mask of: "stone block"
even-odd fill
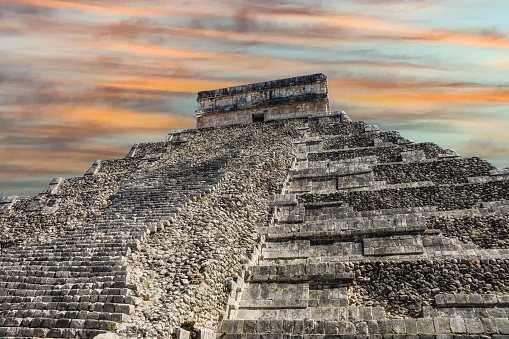
[[[269,320],[269,333],[278,334],[284,333],[283,332],[283,320],[279,319]]]
[[[372,308],[370,307],[361,307],[357,310],[359,310],[359,320],[363,320],[365,321],[369,320],[373,320]]]
[[[337,322],[338,334],[355,334],[356,329],[354,323],[349,321],[339,321]]]
[[[327,335],[331,335],[338,334],[338,329],[337,322],[335,321],[325,321],[324,324],[324,333]]]
[[[84,326],[85,329],[98,329],[100,325],[99,321],[97,320],[90,319],[86,319]]]
[[[434,323],[435,333],[443,334],[447,334],[451,333],[451,331],[449,319],[445,318],[437,318],[433,319]]]
[[[481,295],[477,294],[471,294],[469,297],[469,301],[471,305],[482,305],[483,303],[483,299]]]
[[[397,334],[406,333],[405,319],[393,319],[391,320],[390,320],[392,328],[392,332]]]
[[[481,319],[477,318],[472,318],[468,319],[464,319],[467,332],[467,333],[472,334],[479,334],[484,333],[484,328]]]
[[[429,318],[417,318],[416,321],[417,333],[422,334],[430,334],[435,333],[435,331],[433,319]]]
[[[268,198],[268,202],[269,206],[277,206],[292,205],[296,205],[298,202],[295,194],[280,194],[276,195],[270,195]]]
[[[366,335],[369,333],[369,329],[367,323],[364,321],[360,321],[355,323],[356,333],[356,334],[361,335]]]
[[[450,324],[451,332],[456,333],[462,334],[467,332],[466,329],[465,322],[463,318],[451,318],[450,320]]]
[[[379,321],[378,322],[379,330],[381,334],[387,334],[392,333],[393,330],[391,321],[389,320],[381,320]]]
[[[509,319],[505,318],[494,318],[493,321],[494,324],[498,330],[499,333],[502,334],[509,334]]]
[[[418,333],[417,328],[417,323],[416,319],[405,319],[405,329],[406,329],[405,333],[416,334]]]
[[[491,294],[483,294],[482,296],[483,304],[486,305],[494,305],[498,303],[498,300],[497,295]]]
[[[294,323],[294,327],[293,334],[296,335],[303,335],[304,333],[305,324],[304,326],[304,320],[295,320]]]
[[[379,325],[378,327],[378,322],[374,320],[368,320],[366,322],[368,329],[368,333],[371,335],[375,334],[379,334],[380,332]]]
[[[223,320],[222,326],[221,327],[221,331],[224,333],[230,333],[235,334],[239,333],[244,332],[244,321],[242,320]]]
[[[189,339],[190,333],[182,328],[177,328],[175,331],[175,339]]]
[[[256,333],[268,333],[268,329],[270,328],[270,321],[268,320],[262,319],[264,320],[258,320],[256,323]]]
[[[198,328],[197,331],[197,339],[216,339],[216,334],[211,330],[210,329]]]
[[[507,314],[504,308],[501,308],[489,307],[487,308],[486,309],[486,313],[487,311],[489,317],[494,318],[506,318],[507,316]]]

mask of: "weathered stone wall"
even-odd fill
[[[322,74],[310,75],[271,81],[201,92],[198,93],[199,108],[196,112],[197,128],[213,127],[234,124],[251,123],[254,116],[262,115],[262,121],[303,117],[315,113],[330,112],[328,96],[327,78]]]

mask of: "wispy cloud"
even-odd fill
[[[397,79],[366,79],[330,79],[331,97],[338,101],[347,101],[354,103],[386,107],[411,109],[417,107],[431,109],[436,109],[475,103],[492,104],[509,103],[509,87],[502,88],[495,86],[483,85],[471,83],[451,83],[412,81]],[[400,118],[404,119],[404,115]]]
[[[258,17],[269,20],[277,16],[283,16],[293,22],[299,22],[305,24],[317,24],[331,27],[335,27],[358,30],[358,35],[364,34],[366,38],[372,36],[373,39],[400,40],[411,40],[433,42],[439,42],[486,47],[505,48],[509,48],[509,40],[503,35],[499,33],[495,34],[490,30],[482,30],[478,33],[474,33],[466,31],[454,31],[450,30],[421,28],[404,24],[395,24],[382,19],[377,18],[348,15],[331,15],[324,11],[314,12],[305,11],[301,12],[292,10],[288,11],[283,9],[258,9]]]
[[[498,15],[509,8],[504,4],[487,18],[475,8],[464,8],[470,21],[449,22],[457,9],[445,1],[351,0],[340,4],[315,0],[265,0],[254,2],[246,0],[191,0],[183,2],[124,0],[10,0],[0,2],[0,150],[3,162],[0,168],[0,195],[7,181],[23,183],[33,188],[38,181],[42,189],[53,176],[82,174],[94,159],[124,156],[134,142],[160,139],[172,128],[194,128],[195,97],[198,91],[318,72],[329,75],[329,87],[335,110],[347,106],[355,117],[401,127],[455,144],[461,142],[443,131],[435,131],[429,127],[439,122],[455,127],[456,136],[465,133],[494,146],[485,154],[503,154],[507,125],[488,113],[496,107],[499,112],[509,108],[508,65],[505,54],[509,45],[509,26]],[[471,149],[482,152],[482,147],[470,144]],[[496,126],[501,132],[489,133]]]
[[[161,3],[153,2],[156,5],[149,6],[144,2],[139,2],[140,6],[120,6],[115,4],[119,1],[104,1],[100,2],[92,1],[78,1],[48,0],[10,0],[7,2],[25,5],[33,7],[54,9],[59,10],[68,10],[99,13],[101,14],[118,15],[143,16],[185,15],[206,15],[211,14],[210,11],[199,10],[198,8],[182,10],[174,7],[176,6],[161,6]]]
[[[195,93],[199,91],[208,90],[217,88],[235,86],[240,84],[237,82],[230,82],[226,80],[190,79],[168,78],[132,78],[119,81],[111,82],[101,82],[96,84],[96,86],[109,88],[132,89],[139,90],[158,91],[183,92]]]

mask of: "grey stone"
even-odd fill
[[[494,324],[497,328],[500,334],[509,334],[509,319],[505,318],[494,318],[493,321]]]
[[[465,324],[467,332],[467,333],[474,334],[479,334],[484,332],[484,328],[481,319],[477,318],[471,318],[469,319],[464,319]]]
[[[451,329],[449,319],[441,318],[435,318],[434,320],[433,318],[434,324],[435,332],[441,334],[447,334],[451,332]]]
[[[456,333],[466,333],[466,331],[465,322],[463,318],[451,318],[450,320],[450,324],[451,332]]]

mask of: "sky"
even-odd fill
[[[96,159],[124,158],[134,143],[160,141],[173,129],[194,128],[197,91],[322,72],[328,76],[332,110],[345,110],[351,118],[378,125],[383,130],[398,130],[405,137],[418,142],[430,141],[455,150],[464,156],[477,156],[490,161],[499,169],[509,165],[509,1],[495,0],[205,0],[70,0],[0,0],[0,195],[34,195],[43,190],[52,178],[82,176]]]

